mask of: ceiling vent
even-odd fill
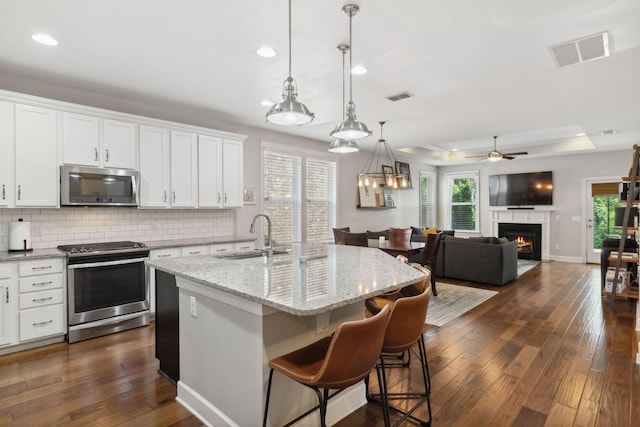
[[[403,92],[398,94],[386,97],[386,99],[387,99],[394,102],[397,101],[398,101],[412,97],[413,97],[413,95],[407,92]]]
[[[585,62],[609,56],[609,37],[607,32],[596,34],[549,47],[552,56],[557,67],[562,67],[573,64]]]

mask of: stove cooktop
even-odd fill
[[[116,242],[106,242],[82,244],[61,245],[57,246],[59,250],[66,252],[69,254],[81,254],[99,252],[108,252],[127,251],[145,249],[148,247],[143,243],[128,241],[120,241]]]

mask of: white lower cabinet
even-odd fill
[[[245,251],[250,251],[255,249],[255,244],[254,240],[249,242],[244,242],[234,243],[234,251],[238,252]]]
[[[17,328],[15,327],[18,323],[18,288],[17,263],[0,263],[0,348],[17,343]]]
[[[191,256],[206,255],[210,253],[209,245],[198,245],[200,246],[195,246],[183,247],[181,250],[181,255],[184,256]]]
[[[65,333],[66,329],[65,303],[64,268],[64,263],[62,259],[46,259],[38,260],[19,262],[19,337],[21,342]]]
[[[151,260],[159,259],[176,258],[181,256],[181,248],[165,248],[163,249],[159,249],[151,250],[149,256]],[[155,314],[156,310],[155,283],[155,269],[148,267],[147,275],[149,283],[150,299],[150,313]]]
[[[235,248],[233,243],[229,243],[227,244],[218,244],[210,245],[210,253],[213,255],[218,255],[222,254],[226,252],[234,252]]]

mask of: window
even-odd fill
[[[436,226],[435,219],[435,202],[436,176],[434,172],[420,171],[419,192],[419,227],[428,228],[432,228]]]
[[[452,230],[479,232],[479,221],[478,214],[479,210],[478,201],[478,171],[466,172],[447,174],[447,186],[449,206],[448,207],[448,224]]]
[[[279,243],[328,241],[333,239],[332,228],[336,225],[337,199],[337,187],[336,183],[337,165],[335,160],[322,152],[300,151],[292,147],[263,143],[263,211],[272,218],[272,239]]]
[[[593,249],[598,249],[602,248],[602,243],[605,238],[620,238],[621,234],[621,229],[615,229],[615,215],[617,207],[623,207],[624,205],[620,200],[619,191],[617,182],[608,182],[604,183],[593,183],[591,187],[591,191],[593,199]]]

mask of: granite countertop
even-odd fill
[[[152,260],[146,262],[150,266],[182,278],[207,286],[295,315],[316,315],[412,284],[424,278],[422,273],[378,249],[329,244],[293,244],[287,254],[276,254],[270,260],[265,256],[241,259],[217,258],[211,255]]]
[[[248,242],[254,241],[257,239],[253,236],[248,237],[246,236],[224,236],[220,237],[207,237],[203,238],[181,239],[147,241],[143,241],[151,250],[156,249],[191,246],[217,244]]]
[[[52,248],[48,249],[37,249],[32,251],[24,252],[18,252],[0,251],[0,262],[7,261],[24,261],[37,259],[56,258],[66,258],[67,255],[56,248]]]

